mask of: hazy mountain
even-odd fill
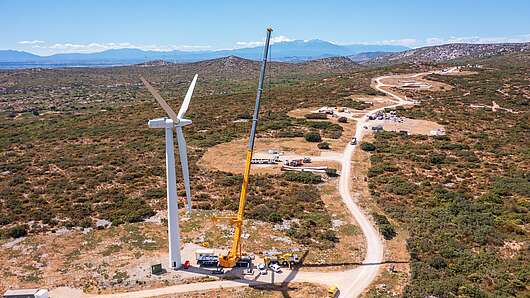
[[[213,51],[146,51],[138,49],[114,49],[96,53],[73,53],[57,54],[49,56],[39,56],[24,52],[14,51],[0,51],[0,63],[10,63],[17,62],[40,65],[51,64],[78,64],[82,65],[105,64],[132,64],[155,60],[165,60],[175,62],[189,62],[231,56],[235,56],[255,60],[260,59],[263,51],[263,46],[258,47]],[[362,52],[379,51],[392,52],[407,50],[407,47],[388,45],[338,45],[325,41],[316,39],[307,41],[299,40],[276,43],[272,45],[270,55],[272,60],[283,61],[309,60],[328,57],[354,55]]]
[[[466,58],[480,58],[516,52],[526,51],[530,51],[530,43],[511,43],[489,44],[474,44],[457,43],[453,44],[449,44],[419,48],[398,53],[394,53],[375,58],[369,61],[370,64],[389,64],[409,62],[440,62]]]
[[[32,61],[37,61],[43,57],[36,55],[26,52],[22,51],[10,50],[0,50],[0,61],[5,62],[11,62]]]

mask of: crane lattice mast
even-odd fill
[[[239,201],[237,217],[232,217],[228,218],[235,227],[235,231],[231,248],[228,254],[220,257],[219,262],[220,266],[227,268],[230,267],[234,267],[241,256],[241,238],[245,207],[248,188],[249,177],[254,147],[255,135],[259,117],[260,101],[263,89],[263,85],[266,67],[272,28],[268,28],[261,65],[256,98],[251,130],[250,133],[249,142],[246,154],[245,165],[243,176],[243,181]]]

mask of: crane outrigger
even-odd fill
[[[255,136],[259,115],[260,105],[260,101],[263,89],[263,85],[269,48],[269,46],[272,28],[268,28],[264,49],[259,78],[255,106],[250,134],[248,147],[246,153],[245,166],[243,174],[243,180],[240,194],[238,211],[237,216],[221,217],[216,217],[215,220],[228,220],[235,228],[232,245],[228,254],[219,257],[219,266],[226,268],[233,268],[241,258],[242,254],[241,249],[241,238],[244,216],[244,212],[246,201],[251,163],[254,147]]]

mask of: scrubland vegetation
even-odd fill
[[[0,73],[0,82],[10,88],[1,96],[0,131],[1,162],[0,167],[0,237],[17,237],[67,227],[93,227],[96,219],[106,219],[118,224],[140,221],[165,208],[165,184],[163,131],[147,128],[146,120],[165,115],[140,84],[139,75],[147,77],[176,110],[193,73],[198,72],[197,64],[154,67],[124,67],[100,69],[74,69],[5,71]],[[240,177],[199,167],[195,164],[208,147],[247,136],[249,125],[244,122],[233,122],[238,119],[249,119],[253,108],[255,81],[248,73],[235,72],[220,77],[216,71],[201,70],[199,81],[188,116],[195,123],[186,129],[195,209],[236,210],[240,185]],[[330,98],[321,96],[339,90],[349,89],[358,93],[369,90],[369,79],[360,74],[352,74],[357,80],[351,80],[330,75],[324,82],[325,75],[292,75],[273,64],[271,72],[275,77],[270,82],[272,88],[265,90],[258,136],[296,137],[312,133],[324,138],[340,138],[343,128],[328,121],[289,118],[287,112],[299,106],[313,106],[328,103]],[[259,176],[253,179],[248,207],[249,217],[274,222],[296,218],[309,234],[293,231],[292,236],[312,245],[329,247],[335,237],[319,235],[332,233],[330,221],[317,188],[307,186],[320,182],[320,177],[303,175]],[[182,203],[184,196],[182,181],[178,181],[179,195]],[[257,69],[241,64],[241,69],[251,69],[251,73],[257,77]],[[225,61],[218,60],[220,68]]]
[[[434,94],[416,92],[415,97],[422,101],[421,105],[399,112],[406,117],[426,119],[443,123],[449,131],[445,137],[408,136],[384,132],[376,135],[371,158],[372,165],[369,171],[369,185],[372,195],[392,221],[405,227],[410,235],[407,245],[411,258],[411,280],[404,290],[404,297],[422,297],[433,295],[440,297],[523,297],[529,294],[529,268],[530,180],[530,136],[528,62],[528,56],[515,55],[509,59],[505,57],[484,60],[485,69],[473,76],[433,76],[433,78],[455,86],[454,90]],[[470,104],[490,104],[493,100],[503,107],[509,107],[521,112],[516,114],[508,112],[469,108]],[[386,239],[390,235],[386,221],[377,215],[375,219]],[[496,92],[500,88],[510,90],[506,96]],[[503,60],[512,61],[507,65]]]
[[[408,136],[392,133],[378,133],[372,143],[362,143],[361,148],[371,154],[371,167],[367,175],[372,196],[382,211],[371,215],[385,239],[392,239],[401,228],[407,230],[410,236],[406,245],[411,257],[411,276],[403,297],[507,297],[528,295],[530,176],[528,54],[516,54],[474,62],[486,66],[475,76],[430,76],[455,87],[451,90],[437,93],[411,91],[406,94],[421,101],[421,105],[399,111],[402,116],[435,121],[446,126],[447,137]],[[96,219],[107,219],[117,225],[140,221],[165,208],[164,131],[147,128],[146,120],[164,115],[139,83],[138,75],[146,76],[176,110],[195,69],[177,65],[158,67],[125,67],[102,69],[31,70],[0,72],[0,82],[10,87],[0,98],[0,233],[2,238],[20,237],[65,227],[93,227]],[[241,120],[249,119],[252,112],[257,67],[251,66],[249,71],[222,72],[218,65],[200,77],[188,114],[194,123],[186,129],[195,209],[236,210],[242,176],[201,168],[196,163],[208,147],[247,136],[250,124]],[[273,65],[273,78],[264,98],[257,142],[260,137],[304,137],[325,149],[326,139],[340,138],[343,129],[320,114],[311,114],[302,119],[287,117],[287,112],[297,108],[340,105],[351,94],[377,94],[370,86],[371,77],[388,73],[420,71],[433,66],[404,64],[379,68],[355,70],[346,74],[302,74],[284,73]],[[252,176],[247,213],[250,218],[275,223],[291,220],[287,234],[298,242],[320,249],[330,248],[340,239],[332,228],[331,217],[322,201],[319,186],[323,178],[309,173]],[[470,108],[470,104],[491,104],[492,100],[519,113]],[[183,182],[178,180],[179,198],[184,201]],[[367,108],[353,102],[351,108]]]

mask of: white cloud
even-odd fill
[[[236,48],[241,48],[254,47],[261,46],[265,44],[265,43],[264,39],[263,41],[240,41],[236,42]],[[294,40],[287,37],[288,36],[281,35],[280,36],[276,36],[271,38],[270,42],[271,44],[283,42],[293,41]]]
[[[24,41],[19,41],[18,44],[37,44],[44,43],[44,41],[38,40],[26,40]]]

